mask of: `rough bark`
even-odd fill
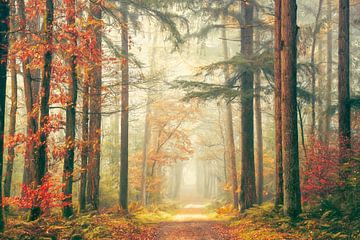
[[[276,193],[275,198],[275,207],[279,206],[283,204],[283,178],[282,155],[282,135],[281,131],[282,127],[281,112],[281,0],[275,0],[275,16],[274,39],[274,47],[275,51],[274,54],[274,65],[275,93],[274,99],[275,105],[275,120],[274,118],[275,126],[275,152],[276,156],[275,163]]]
[[[345,164],[348,160],[347,153],[351,146],[350,139],[351,141],[351,125],[350,102],[350,83],[349,74],[350,70],[349,45],[350,41],[349,20],[349,0],[339,0],[339,30],[338,43],[339,47],[338,52],[338,113],[339,135],[340,163]],[[347,176],[345,169],[340,172],[340,176],[342,180],[346,180]]]
[[[89,133],[89,148],[89,156],[87,169],[88,171],[87,194],[87,201],[95,211],[99,209],[99,185],[100,179],[101,141],[101,106],[102,100],[101,98],[102,76],[101,55],[99,60],[99,61],[95,63],[89,74],[90,82],[90,110]],[[102,18],[102,7],[97,3],[90,3],[90,19],[92,18],[99,22]],[[95,24],[94,29],[95,37],[94,41],[96,41],[95,46],[96,50],[101,54],[102,32],[101,24]]]
[[[75,53],[72,53],[68,60],[68,63],[70,67],[70,81],[68,91],[68,102],[66,106],[66,149],[67,147],[66,154],[64,161],[63,172],[63,192],[67,199],[64,199],[63,216],[67,218],[73,215],[72,197],[73,177],[74,164],[75,146],[76,124],[76,114],[77,92],[77,86],[76,57]],[[74,26],[75,22],[75,0],[73,0],[66,2],[67,12],[66,18],[68,26]],[[74,49],[77,44],[77,36],[70,32],[71,36],[70,43]]]
[[[297,23],[297,6],[295,1],[289,0],[283,0],[281,7],[281,21],[282,27],[281,32],[283,47],[281,53],[281,85],[282,93],[281,97],[282,123],[282,148],[284,179],[284,210],[285,214],[291,217],[297,217],[301,210],[300,180],[299,173],[298,139],[297,112],[297,34],[298,30]]]
[[[241,88],[241,123],[242,133],[241,137],[242,149],[241,182],[240,193],[240,209],[243,210],[247,209],[253,205],[256,201],[255,171],[254,156],[254,114],[253,103],[254,91],[253,87],[254,79],[254,74],[249,70],[243,73]],[[253,3],[247,2],[242,2],[241,5],[244,18],[244,24],[242,24],[241,33],[241,54],[248,58],[253,55],[253,28],[252,24],[253,20],[254,7]]]
[[[225,144],[226,142],[225,153],[226,151],[225,157],[227,160],[226,162],[230,163],[231,175],[232,188],[233,202],[233,208],[238,209],[239,200],[238,195],[238,181],[237,177],[236,158],[235,149],[234,136],[233,117],[232,110],[232,106],[230,102],[225,102],[225,117],[224,115],[225,122]],[[226,30],[224,27],[222,30],[222,37],[223,53],[225,61],[229,59],[228,50],[227,37]],[[229,70],[226,65],[224,70],[225,80],[225,84],[229,84],[227,82],[229,78]],[[225,18],[223,15],[223,22],[225,25]],[[226,163],[225,168],[226,170]]]
[[[329,143],[330,126],[331,120],[331,116],[328,112],[331,106],[332,98],[332,92],[333,66],[332,68],[333,60],[333,56],[332,51],[333,45],[332,41],[333,41],[332,17],[332,1],[334,0],[327,0],[327,20],[330,24],[330,28],[327,33],[327,73],[325,101],[325,124],[324,129],[325,131],[324,142],[327,146]]]
[[[14,137],[16,130],[16,124],[17,102],[18,97],[17,94],[17,80],[16,59],[13,55],[9,60],[10,69],[11,87],[11,103],[10,114],[9,129],[8,131],[9,137]],[[13,171],[13,165],[15,157],[15,148],[16,147],[12,146],[8,148],[8,155],[6,171],[4,182],[4,197],[10,197],[11,193],[11,187]],[[16,1],[12,0],[8,3],[10,3],[10,31],[12,32],[15,28],[15,17],[16,11],[15,6],[15,2]],[[10,48],[16,40],[15,32],[9,35],[9,40]]]
[[[0,121],[0,179],[2,179],[4,158],[4,139],[5,117],[5,105],[6,95],[7,73],[7,63],[9,44],[8,34],[9,32],[9,23],[10,7],[8,1],[1,0],[0,3],[0,61]],[[3,213],[3,206],[2,197],[0,197],[0,232],[3,232],[5,225]],[[0,196],[2,196],[2,181],[0,181]]]
[[[121,156],[120,179],[120,191],[119,195],[120,205],[123,209],[127,211],[128,207],[128,127],[129,105],[129,68],[128,57],[129,49],[128,26],[128,3],[124,1],[121,1],[122,16],[121,35],[122,52],[123,58],[121,69],[122,70],[121,93]]]
[[[46,131],[43,131],[48,123],[49,111],[50,84],[52,68],[52,61],[53,53],[52,55],[53,27],[54,9],[54,5],[52,0],[46,0],[45,20],[44,25],[45,40],[47,47],[44,56],[44,64],[40,88],[41,93],[40,102],[40,141],[40,145],[38,149],[38,155],[35,159],[34,166],[35,164],[35,182],[36,186],[40,186],[42,184],[42,180],[45,175],[47,158],[46,152],[47,148],[47,135]],[[36,220],[41,215],[41,210],[38,203],[32,207],[30,215],[29,220]],[[39,198],[38,201],[42,201]]]
[[[84,212],[86,208],[86,189],[87,173],[88,169],[87,164],[88,166],[89,144],[89,91],[88,76],[88,72],[85,68],[84,73],[85,71],[85,79],[82,99],[83,103],[82,112],[82,138],[83,144],[81,152],[81,172],[80,181],[79,200],[79,204],[80,212]]]

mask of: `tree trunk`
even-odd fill
[[[102,69],[101,54],[102,32],[101,22],[94,27],[94,33],[95,35],[93,41],[96,41],[95,47],[100,55],[98,60],[93,67],[93,69],[89,72],[90,84],[90,111],[89,134],[89,155],[89,160],[87,168],[88,172],[87,193],[87,200],[94,210],[99,210],[99,193],[100,171],[101,149],[101,110],[102,100],[101,96],[102,92],[101,90],[102,86]],[[94,21],[101,21],[102,17],[102,7],[97,3],[90,3],[90,14],[89,18]]]
[[[16,57],[12,55],[9,61],[10,66],[11,86],[11,107],[10,112],[9,133],[9,137],[14,137],[16,130],[16,124],[17,102],[17,80],[16,61]],[[8,148],[8,156],[6,172],[4,182],[4,197],[10,197],[11,193],[11,187],[13,171],[13,167],[15,156],[15,147],[12,146]],[[8,3],[10,3],[10,32],[13,32],[15,28],[15,17],[16,11],[15,6],[15,2],[16,1],[12,0]],[[13,45],[16,40],[15,32],[9,35],[10,47]],[[5,209],[8,209],[7,205]]]
[[[10,7],[8,1],[1,0],[0,3],[0,59],[3,61],[0,61],[0,179],[2,179],[3,170],[4,154],[4,139],[5,117],[5,109],[7,78],[7,63],[9,43],[8,35],[9,33],[9,23]],[[3,204],[2,197],[0,197],[0,232],[4,232],[5,225],[3,213]],[[0,196],[2,196],[2,181],[0,181]]]
[[[121,31],[122,53],[123,57],[122,62],[122,80],[121,85],[122,89],[121,94],[121,156],[120,179],[120,191],[119,195],[120,205],[126,212],[128,209],[128,126],[129,104],[129,97],[128,99],[129,91],[129,72],[128,53],[129,49],[128,28],[128,3],[124,1],[121,1],[122,19]]]
[[[225,155],[227,159],[227,162],[230,162],[231,174],[232,189],[233,201],[233,205],[234,209],[238,209],[239,200],[238,195],[238,181],[237,177],[236,158],[235,150],[234,135],[233,121],[232,110],[232,106],[230,102],[226,102],[225,117],[225,130],[226,146],[225,148],[227,153]],[[224,59],[226,62],[229,58],[228,53],[228,49],[226,29],[222,27],[222,39]],[[228,84],[229,74],[229,70],[226,65],[224,70],[225,80],[225,84]],[[223,24],[225,25],[226,21],[223,15]],[[226,165],[225,168],[226,170]]]
[[[145,124],[144,136],[143,151],[142,173],[141,184],[141,200],[143,205],[146,206],[146,200],[147,170],[147,165],[149,148],[149,142],[151,138],[150,113],[151,114],[150,106],[151,102],[149,93],[148,91],[148,96],[146,109]]]
[[[283,178],[282,155],[282,135],[281,128],[282,130],[281,107],[281,0],[275,0],[275,17],[274,40],[274,50],[275,48],[274,57],[274,64],[275,94],[274,98],[275,106],[275,120],[274,118],[275,126],[275,152],[276,156],[275,165],[276,190],[275,201],[275,206],[277,207],[283,204],[283,197],[284,199],[283,190]]]
[[[316,111],[315,107],[316,99],[316,90],[315,88],[316,84],[316,80],[315,59],[315,54],[317,38],[317,35],[319,31],[320,26],[319,25],[319,20],[321,13],[322,6],[323,0],[319,0],[319,4],[314,27],[312,37],[312,41],[311,58],[310,62],[313,68],[311,72],[312,81],[311,82],[312,97],[311,102],[312,109],[311,116],[311,125],[310,134],[313,136],[315,133],[316,117],[315,113]]]
[[[258,204],[262,204],[263,200],[263,146],[262,125],[261,100],[261,82],[260,73],[256,73],[255,78],[255,112],[256,126],[257,158],[257,170],[256,168],[257,176],[257,182],[256,180],[257,188],[256,186],[257,192]]]
[[[242,149],[241,181],[240,196],[240,207],[242,211],[252,206],[256,201],[255,171],[254,156],[254,111],[253,106],[254,88],[253,90],[254,77],[253,72],[249,71],[243,73],[241,88],[241,101],[242,109],[241,107]],[[244,24],[242,24],[241,33],[241,54],[248,58],[252,57],[253,53],[253,17],[254,7],[253,3],[246,2],[242,2],[241,5],[244,18]]]
[[[327,33],[327,80],[326,85],[325,106],[325,124],[324,128],[325,130],[324,142],[327,146],[329,143],[330,126],[331,120],[331,114],[329,114],[329,109],[331,108],[332,96],[332,88],[333,70],[332,66],[333,62],[333,58],[332,54],[333,42],[332,44],[333,39],[332,18],[332,1],[334,0],[327,0],[327,20],[331,26]]]
[[[262,125],[261,92],[261,79],[260,72],[255,72],[255,109],[256,129],[257,159],[256,170],[256,174],[257,178],[256,183],[256,188],[258,204],[262,204],[263,200],[263,146]],[[255,41],[257,46],[257,52],[260,48],[260,32],[256,31],[255,37]],[[257,8],[256,14],[256,18],[259,18],[259,11]]]
[[[89,84],[87,80],[89,79],[88,75],[88,71],[86,68],[84,71],[85,77],[85,79],[82,100],[83,98],[83,102],[82,129],[82,136],[83,146],[81,152],[81,170],[80,183],[79,200],[79,204],[80,212],[84,212],[86,208],[86,186],[88,167],[89,144]]]
[[[338,42],[339,46],[338,53],[338,109],[339,137],[340,163],[345,164],[348,160],[347,153],[351,147],[351,130],[350,97],[350,86],[349,73],[350,69],[349,48],[350,35],[349,26],[349,0],[339,0],[339,35]],[[344,182],[347,178],[347,170],[345,169],[340,171],[340,177]]]
[[[43,178],[45,175],[47,158],[46,154],[47,146],[47,134],[44,130],[48,123],[49,111],[50,83],[51,79],[52,63],[52,54],[53,28],[54,6],[52,0],[46,0],[45,20],[44,25],[45,40],[47,49],[44,55],[44,67],[42,75],[41,84],[40,88],[42,93],[40,99],[40,145],[38,149],[38,157],[35,158],[35,182],[37,187],[41,186]],[[41,199],[38,199],[38,202],[32,207],[29,220],[32,221],[38,219],[41,213],[41,210],[39,206]]]
[[[297,217],[301,210],[300,180],[299,175],[298,139],[297,112],[297,34],[298,30],[297,23],[297,10],[296,1],[288,0],[283,0],[281,7],[281,18],[282,22],[281,37],[283,45],[281,53],[281,66],[282,96],[281,94],[282,101],[281,105],[282,115],[282,148],[284,179],[284,210],[285,214],[291,217]]]
[[[66,145],[67,151],[66,156],[64,160],[63,175],[63,184],[64,182],[63,192],[67,199],[64,199],[63,216],[67,218],[73,215],[72,198],[73,177],[74,163],[75,147],[76,125],[76,113],[77,91],[77,86],[76,57],[75,53],[72,53],[68,60],[68,64],[70,65],[71,71],[70,73],[71,81],[69,85],[68,93],[69,101],[66,106]],[[66,18],[68,26],[74,26],[75,22],[75,0],[70,0],[72,1],[66,2],[67,12],[66,10],[67,15]],[[74,49],[76,48],[77,42],[77,35],[70,33],[71,35],[70,43]]]
[[[38,112],[34,113],[33,108],[35,101],[33,95],[32,83],[32,79],[30,70],[27,66],[30,62],[29,58],[22,61],[23,75],[24,85],[25,103],[27,114],[27,137],[28,139],[32,138],[37,131],[37,118]],[[25,157],[24,161],[23,182],[24,185],[30,185],[34,178],[34,172],[33,174],[34,166],[35,153],[34,151],[35,145],[34,141],[27,141],[26,144]],[[27,26],[25,11],[25,5],[24,0],[18,0],[18,7],[20,23],[20,38],[25,40],[26,36],[26,24]]]

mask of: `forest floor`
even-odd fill
[[[171,240],[175,239],[182,240],[209,240],[232,239],[219,232],[215,230],[224,225],[224,221],[219,220],[215,219],[208,214],[206,210],[206,206],[203,202],[199,204],[188,204],[181,208],[176,211],[169,221],[159,223],[155,227],[155,239],[162,240]]]
[[[5,233],[0,235],[1,240],[6,239],[35,240],[39,239],[46,240],[58,239],[75,240],[91,239],[114,240],[204,240],[296,240],[315,239],[319,240],[342,239],[359,239],[359,234],[350,236],[341,231],[344,227],[337,221],[332,225],[323,217],[311,218],[305,215],[299,220],[294,222],[275,211],[272,204],[266,204],[252,208],[241,214],[233,211],[231,205],[220,206],[210,206],[204,202],[180,205],[168,204],[157,206],[152,206],[146,209],[136,206],[131,206],[134,215],[126,216],[115,209],[106,209],[99,214],[95,212],[79,215],[69,220],[64,220],[57,212],[33,222],[27,222],[26,218],[22,218],[17,215],[7,217],[7,225]]]

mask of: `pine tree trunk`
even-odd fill
[[[254,114],[253,103],[254,91],[253,87],[254,81],[254,74],[249,70],[243,73],[241,88],[241,107],[242,146],[241,184],[240,193],[240,208],[242,211],[252,206],[256,201],[255,171],[254,156]],[[242,2],[241,5],[244,18],[244,24],[242,24],[241,33],[241,54],[249,58],[253,56],[253,25],[252,27],[253,19],[254,7],[253,3],[246,2]]]
[[[338,109],[339,137],[340,163],[345,164],[348,160],[347,153],[351,146],[351,129],[350,94],[350,84],[349,73],[350,69],[349,46],[350,37],[349,24],[349,0],[339,0],[339,35],[338,42],[339,46],[338,53]],[[340,177],[344,182],[347,178],[347,169],[342,169],[340,173]]]
[[[9,137],[14,137],[16,130],[16,124],[17,102],[17,78],[16,63],[16,59],[13,55],[9,60],[10,67],[11,87],[11,107],[10,111],[9,132]],[[8,157],[5,177],[4,182],[4,197],[10,197],[11,193],[11,187],[13,171],[13,167],[15,156],[15,147],[12,146],[8,148]],[[15,6],[15,2],[16,1],[12,0],[9,2],[10,6],[10,31],[13,32],[15,28],[15,17],[16,11]],[[10,48],[15,42],[16,38],[15,33],[9,35]],[[5,207],[8,209],[8,206]]]
[[[126,212],[128,208],[128,125],[129,103],[129,97],[128,99],[129,91],[129,72],[128,53],[129,49],[128,28],[128,3],[124,1],[121,1],[122,19],[121,31],[122,53],[123,57],[122,64],[122,80],[121,85],[122,89],[121,94],[121,156],[120,179],[120,191],[119,195],[120,205]]]
[[[76,113],[77,91],[77,83],[76,56],[73,52],[68,60],[71,70],[70,74],[71,76],[71,81],[69,85],[68,94],[70,102],[67,103],[66,110],[66,145],[67,151],[66,156],[64,160],[63,175],[63,184],[64,182],[63,192],[67,199],[64,199],[63,216],[67,218],[73,215],[72,199],[73,177],[74,163],[75,147],[76,125]],[[75,22],[75,0],[72,0],[66,3],[67,10],[67,14],[66,18],[68,26],[74,26]],[[77,36],[72,33],[70,43],[74,49],[77,44]]]
[[[332,92],[333,66],[332,68],[333,60],[333,56],[332,51],[333,45],[332,41],[333,41],[332,15],[332,1],[334,0],[327,0],[327,20],[331,25],[329,26],[331,26],[327,33],[327,78],[326,85],[325,106],[325,125],[324,127],[325,131],[324,142],[327,146],[329,143],[330,126],[331,120],[331,114],[329,114],[329,109],[331,108],[332,96]]]
[[[40,145],[38,149],[38,157],[35,158],[35,180],[36,186],[40,186],[45,175],[47,158],[46,152],[47,148],[47,134],[44,130],[48,123],[49,111],[50,83],[51,79],[52,63],[52,55],[53,28],[54,6],[52,0],[46,0],[46,14],[44,26],[45,40],[47,47],[47,49],[44,55],[44,65],[41,82],[40,88],[42,93],[40,99],[40,124],[39,124],[41,133],[40,134]],[[41,211],[39,204],[42,199],[38,199],[38,201],[31,209],[29,220],[31,221],[35,220],[40,217]]]
[[[281,0],[275,0],[275,17],[274,40],[275,41],[274,46],[275,51],[274,54],[274,65],[275,93],[274,99],[275,105],[275,120],[274,118],[275,126],[275,152],[276,156],[275,163],[275,179],[276,185],[275,206],[277,207],[283,204],[283,178],[282,155],[282,135],[281,128],[282,130],[281,107]]]
[[[101,92],[102,84],[102,67],[101,56],[100,54],[100,59],[93,67],[89,73],[90,83],[90,110],[89,133],[89,156],[87,169],[88,171],[87,194],[87,201],[95,211],[99,209],[99,194],[100,172],[101,148],[101,120],[102,90]],[[90,14],[89,18],[95,19],[95,21],[101,21],[102,17],[102,7],[97,3],[90,3]],[[95,39],[96,43],[95,48],[101,54],[102,32],[101,24],[94,26]]]
[[[284,179],[284,210],[285,214],[291,217],[297,217],[301,210],[300,180],[299,173],[298,139],[297,112],[297,34],[298,30],[297,23],[297,9],[296,2],[291,0],[282,0],[281,12],[282,27],[281,31],[283,46],[281,53],[281,66],[282,96],[281,94],[282,102],[282,148]]]
[[[239,200],[238,195],[238,181],[237,177],[236,158],[234,138],[234,132],[232,110],[232,106],[230,102],[225,102],[225,138],[226,148],[225,146],[226,152],[225,157],[228,158],[226,162],[230,162],[231,174],[232,189],[233,201],[233,208],[238,209]],[[224,59],[226,61],[229,59],[228,52],[227,36],[225,26],[222,30],[222,39]],[[229,78],[229,70],[226,65],[224,70],[225,80],[225,84],[229,84],[227,82]],[[226,21],[223,15],[223,24],[225,25]],[[225,169],[227,167],[225,163]]]
[[[82,136],[83,146],[81,152],[81,172],[80,181],[79,200],[79,204],[80,212],[84,212],[86,209],[86,187],[88,167],[89,145],[89,96],[88,71],[86,68],[84,71],[85,79],[82,99],[83,101],[83,106],[82,113],[83,111],[82,120]]]
[[[5,109],[7,78],[7,63],[9,43],[8,35],[9,33],[9,23],[10,7],[8,1],[1,0],[0,3],[0,59],[3,61],[0,61],[0,179],[2,179],[3,172],[4,154],[4,139],[5,117]],[[2,197],[0,197],[0,232],[4,232],[5,225],[3,213],[3,204]],[[2,181],[0,181],[0,196],[2,196]]]

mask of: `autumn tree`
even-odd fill
[[[9,45],[9,38],[8,40],[9,32],[9,21],[10,9],[9,2],[1,0],[0,3],[0,64],[0,176],[2,180],[4,157],[4,140],[5,118],[5,103],[6,97],[7,69],[7,65]],[[2,197],[0,197],[0,231],[3,232],[5,226],[3,212],[3,204]],[[0,181],[0,196],[2,196],[3,189],[2,186],[2,181]]]
[[[14,138],[16,130],[16,119],[18,96],[17,92],[18,88],[17,80],[16,57],[12,55],[9,60],[10,69],[11,89],[11,102],[9,126],[8,134],[10,139]],[[14,163],[15,157],[15,144],[11,144],[8,148],[8,155],[7,164],[4,182],[4,197],[10,197]],[[16,14],[15,1],[13,0],[8,3],[10,3],[10,31],[15,32],[15,23],[16,25],[15,16]],[[16,40],[16,36],[15,33],[9,34],[9,42],[10,48],[13,46]]]
[[[101,142],[101,127],[102,85],[102,70],[101,61],[94,63],[91,70],[89,70],[89,94],[90,98],[89,107],[90,116],[89,123],[89,157],[87,167],[87,202],[91,205],[93,209],[98,210],[99,206],[99,192],[100,170],[100,166],[101,150],[100,146]],[[92,41],[95,47],[94,51],[101,57],[102,29],[102,6],[97,2],[95,3],[90,3],[89,19],[93,24],[93,32]]]
[[[45,38],[44,40],[46,44],[46,50],[44,54],[44,63],[41,81],[40,92],[41,93],[40,100],[40,125],[40,143],[38,149],[38,155],[35,159],[34,166],[35,164],[35,180],[36,186],[40,186],[45,175],[46,170],[47,152],[47,136],[48,134],[45,129],[47,126],[49,118],[49,104],[50,90],[52,71],[52,64],[53,52],[52,48],[53,38],[53,30],[54,8],[54,4],[52,0],[47,0],[45,4],[45,13],[44,32]],[[37,202],[32,208],[29,219],[31,220],[35,220],[41,215],[41,210]],[[42,199],[37,199],[40,201]]]
[[[63,192],[66,197],[65,202],[63,209],[63,217],[69,217],[73,215],[72,200],[72,194],[73,176],[74,164],[75,150],[76,112],[77,90],[77,81],[76,56],[74,52],[77,44],[77,39],[75,31],[74,33],[75,25],[75,11],[76,13],[75,4],[75,0],[69,0],[66,4],[66,17],[67,23],[69,30],[69,37],[70,47],[72,48],[71,52],[72,52],[68,58],[68,63],[70,67],[70,79],[68,91],[68,102],[66,106],[66,142],[65,142],[67,150],[66,156],[64,160],[63,177],[64,187]]]

